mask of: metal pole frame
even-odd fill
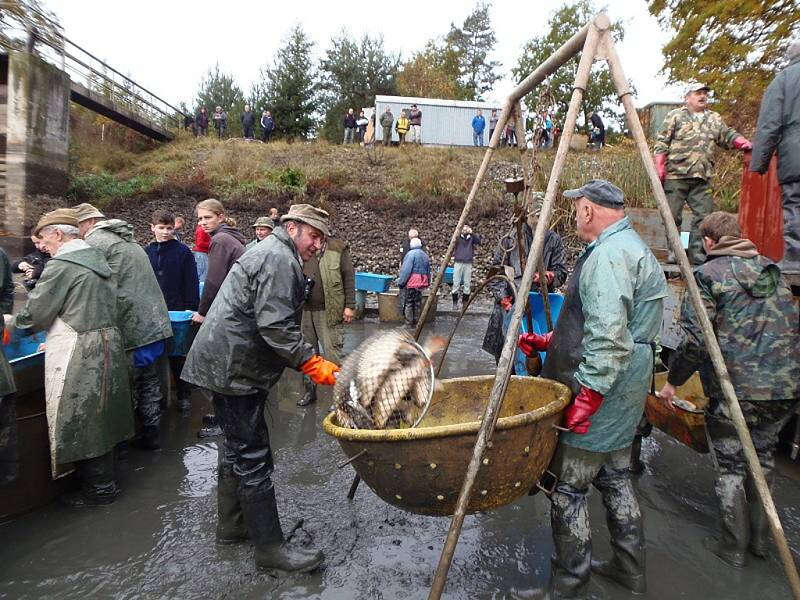
[[[620,100],[624,106],[629,125],[650,181],[664,223],[669,244],[675,254],[690,297],[701,324],[710,356],[743,447],[749,468],[754,478],[795,599],[800,600],[800,579],[767,484],[712,327],[701,298],[657,173],[650,157],[649,149],[609,30],[610,22],[606,14],[600,13],[523,81],[508,98],[496,130],[490,142],[423,311],[415,333],[418,339],[460,232],[470,211],[478,189],[511,111],[517,109],[517,103],[539,83],[583,49],[561,141],[557,150],[533,241],[532,254],[526,265],[520,285],[519,296],[526,297],[531,287],[533,275],[542,259],[544,240],[552,215],[555,198],[593,61],[597,58],[607,61]],[[491,439],[507,387],[519,328],[526,302],[516,302],[498,366],[494,383],[447,535],[428,598],[437,600],[441,597],[484,451]]]

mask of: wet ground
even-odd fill
[[[249,544],[218,548],[214,543],[216,516],[215,482],[216,443],[198,441],[195,435],[206,407],[198,393],[190,416],[179,416],[172,409],[166,420],[162,451],[153,454],[134,451],[119,469],[123,493],[114,505],[77,511],[53,504],[0,527],[0,598],[297,599],[425,599],[427,595],[450,519],[416,516],[387,505],[362,484],[352,504],[345,499],[354,471],[349,467],[339,470],[335,465],[344,458],[336,442],[321,431],[320,423],[330,402],[327,390],[315,407],[303,409],[294,406],[301,388],[299,376],[288,372],[271,396],[270,429],[276,456],[275,482],[284,526],[305,516],[305,530],[326,554],[325,568],[310,575],[275,577],[255,572]],[[649,599],[774,599],[791,597],[775,553],[765,561],[753,559],[742,572],[728,568],[703,548],[703,539],[715,533],[712,462],[659,433],[645,441],[643,453],[648,467],[636,483],[646,522]],[[487,514],[467,516],[444,596],[450,599],[504,599],[511,586],[546,583],[551,549],[547,500],[540,494]],[[486,316],[467,319],[447,358],[447,376],[493,373],[494,361],[480,350]],[[775,487],[776,502],[793,551],[800,552],[800,484],[793,466],[783,463]],[[590,510],[596,556],[605,557],[610,553],[599,494],[591,496]],[[623,599],[631,596],[613,584],[593,577],[590,590],[593,598]],[[349,327],[345,346],[350,349],[381,326],[368,320]],[[432,330],[449,334],[454,320],[440,317]]]

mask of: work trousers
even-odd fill
[[[421,313],[422,301],[422,290],[417,288],[406,288],[405,295],[405,299],[403,307],[403,312],[406,325],[412,326],[416,326]]]
[[[780,264],[784,273],[800,274],[800,181],[786,183],[781,184],[784,221],[783,225],[784,237],[784,256]]]
[[[705,416],[707,429],[712,441],[714,455],[718,470],[715,488],[720,510],[721,539],[742,553],[747,549],[751,536],[765,535],[767,525],[766,516],[749,472],[741,443],[725,402],[712,400],[710,409]],[[781,400],[754,402],[738,400],[765,476],[769,483],[774,467],[774,457],[779,434],[797,408],[797,400]]]
[[[176,392],[178,400],[190,399],[193,386],[180,378],[186,358],[183,356],[169,356],[168,358],[170,370],[176,381]]]
[[[260,390],[252,394],[239,396],[213,393],[213,402],[216,419],[224,434],[224,439],[219,448],[220,455],[219,468],[238,480],[237,493],[240,499],[244,495],[254,496],[270,490],[273,486],[271,478],[274,468],[268,430],[265,419],[265,406],[268,395],[267,390]]]
[[[616,554],[624,554],[625,563],[640,565],[643,569],[645,552],[642,517],[629,472],[630,456],[630,447],[606,453],[590,452],[559,443],[550,469],[557,477],[558,481],[552,494],[551,523],[554,546],[551,569],[551,588],[565,597],[579,596],[589,582],[592,548],[587,499],[590,484],[599,490],[606,510],[607,523],[612,536],[612,546]],[[625,532],[627,540],[615,539],[615,532]]]
[[[202,283],[204,282],[207,274],[208,268],[208,254],[205,252],[193,251],[193,255],[195,259],[198,278],[199,282]]]
[[[409,142],[414,143],[421,144],[421,125],[410,125],[409,134]]]
[[[455,262],[454,265],[452,294],[458,293],[460,288],[464,294],[469,296],[471,289],[472,263],[466,262]]]
[[[304,310],[302,316],[302,332],[304,340],[315,348],[316,353],[320,354],[326,359],[340,365],[342,360],[343,336],[343,325],[339,324],[330,327],[327,322],[326,310]],[[305,390],[314,390],[315,385],[308,376],[304,374],[303,378]]]
[[[682,214],[684,203],[688,205],[693,214],[690,233],[689,246],[687,252],[691,264],[696,265],[702,264],[705,260],[705,252],[702,245],[702,241],[699,231],[699,224],[713,209],[713,200],[711,190],[707,181],[700,178],[686,178],[684,179],[667,179],[664,183],[664,189],[674,221],[679,231],[681,230],[682,220]]]
[[[350,128],[346,127],[344,129],[344,138],[343,143],[346,144],[352,144],[354,140],[354,128]]]
[[[157,360],[146,367],[133,367],[133,397],[135,413],[142,427],[158,427],[160,422],[161,414],[162,395],[161,380],[159,369],[161,363]]]
[[[383,126],[383,138],[382,142],[384,146],[386,146],[390,145],[391,141],[392,133],[391,126],[385,127],[387,126]]]

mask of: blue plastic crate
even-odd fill
[[[15,373],[33,364],[44,360],[44,353],[38,350],[40,344],[45,343],[46,339],[46,333],[40,332],[28,335],[20,335],[25,330],[14,330],[9,343],[3,347],[4,354],[9,361]]]
[[[454,275],[454,267],[446,267],[444,276],[443,280],[444,284],[453,285]]]
[[[394,278],[388,275],[382,275],[373,273],[361,272],[356,272],[355,279],[355,289],[358,290],[379,293],[384,293],[388,291],[391,283]]]
[[[169,311],[169,316],[173,332],[173,337],[168,347],[168,354],[171,356],[185,356],[192,344],[195,332],[192,330],[191,319],[194,311]]]

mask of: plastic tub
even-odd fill
[[[355,279],[355,289],[370,292],[383,293],[388,291],[393,277],[388,275],[383,275],[365,272],[356,272]]]

